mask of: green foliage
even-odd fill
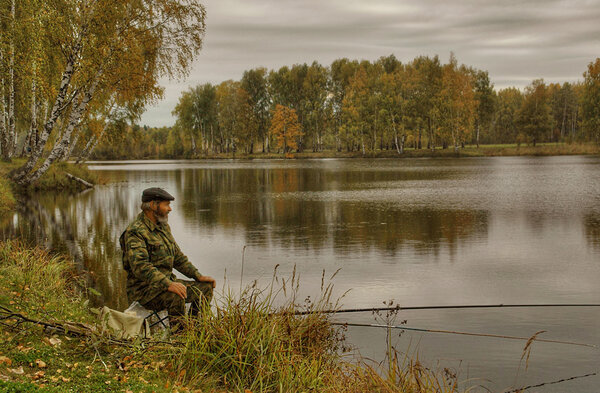
[[[240,81],[226,81],[216,86],[204,84],[183,93],[174,112],[178,120],[172,128],[141,128],[137,126],[126,126],[110,131],[107,140],[98,146],[93,157],[98,159],[115,158],[125,159],[156,158],[248,156],[260,152],[267,155],[276,142],[273,134],[265,133],[270,127],[277,104],[294,109],[304,134],[298,138],[296,151],[302,153],[331,151],[370,156],[394,156],[393,151],[403,154],[405,148],[421,149],[424,145],[433,150],[438,146],[461,148],[466,143],[565,142],[584,142],[596,139],[594,121],[598,107],[596,95],[598,74],[592,63],[585,74],[586,84],[546,84],[537,79],[523,92],[515,88],[507,88],[496,92],[487,72],[460,64],[453,56],[447,64],[442,64],[438,57],[420,56],[404,64],[391,55],[372,62],[340,59],[325,67],[316,62],[283,67],[271,71],[261,68],[246,71]]]
[[[526,92],[524,102],[517,115],[517,123],[526,135],[528,135],[534,146],[541,140],[551,140],[551,135],[554,125],[554,119],[551,112],[550,97],[547,87],[541,78],[532,82],[532,84],[526,88]]]
[[[587,135],[595,141],[600,143],[600,58],[596,58],[595,62],[590,63],[587,70],[584,74],[583,93],[582,101],[584,121],[584,125]]]

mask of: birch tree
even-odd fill
[[[36,181],[54,162],[72,151],[74,141],[80,140],[79,127],[94,100],[101,100],[114,92],[122,100],[153,101],[163,93],[157,82],[162,77],[180,77],[186,75],[193,59],[201,47],[205,27],[204,23],[205,13],[204,7],[195,0],[56,0],[44,3],[43,13],[46,17],[43,41],[45,50],[51,53],[60,76],[51,81],[49,88],[52,106],[38,140],[26,163],[10,175],[18,184],[26,185]],[[61,133],[47,155],[43,154],[59,122],[61,126]]]

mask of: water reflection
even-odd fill
[[[1,236],[24,237],[72,254],[102,295],[97,301],[121,310],[127,306],[118,236],[139,211],[141,191],[148,187],[163,186],[176,197],[170,219],[175,237],[184,251],[202,272],[220,278],[225,269],[230,276],[239,278],[241,249],[246,245],[245,281],[270,277],[276,263],[284,273],[296,265],[305,278],[306,295],[318,290],[322,268],[332,272],[341,267],[336,283],[341,292],[353,288],[344,301],[347,306],[367,307],[393,297],[404,305],[523,302],[597,302],[600,297],[599,277],[600,237],[600,158],[594,157],[516,158],[417,160],[201,161],[183,161],[98,164],[92,168],[110,183],[78,195],[42,194],[25,203],[17,214],[0,222]],[[424,327],[527,335],[545,329],[556,338],[600,344],[600,318],[597,311],[589,310],[583,316],[571,311],[536,313],[525,310],[502,313],[478,312],[470,319],[459,313],[410,314],[410,322]],[[475,374],[498,382],[497,388],[513,384],[515,358],[518,363],[521,347],[515,346],[508,355],[502,341],[470,346],[470,341],[428,337],[422,344],[427,356],[469,360]],[[534,382],[566,368],[570,372],[600,360],[596,354],[548,350],[540,351],[527,378]],[[350,333],[372,358],[382,358],[376,335],[356,328]],[[586,381],[577,391],[594,391]],[[368,316],[356,315],[356,322],[370,322]],[[570,326],[577,318],[579,326]]]
[[[398,171],[384,170],[340,171],[330,168],[291,167],[228,168],[211,168],[156,171],[113,172],[111,176],[116,182],[76,195],[45,193],[24,201],[14,220],[3,223],[4,237],[21,237],[71,254],[81,270],[89,273],[90,282],[103,295],[96,301],[123,310],[127,305],[118,239],[121,232],[138,212],[140,193],[143,188],[158,184],[172,191],[177,197],[177,214],[184,216],[183,225],[193,230],[235,232],[248,246],[286,250],[312,250],[316,256],[333,248],[338,255],[369,252],[373,249],[392,258],[401,248],[410,247],[420,254],[439,254],[441,247],[447,247],[453,256],[460,243],[474,237],[486,237],[488,212],[482,211],[421,209],[399,210],[383,205],[374,205],[367,200],[348,201],[356,191],[391,181],[440,180],[452,176],[450,171],[421,172],[412,170]]]

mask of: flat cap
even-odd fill
[[[163,189],[156,187],[151,187],[153,188],[148,188],[143,191],[142,196],[142,202],[159,201],[171,201],[175,199],[173,196]]]

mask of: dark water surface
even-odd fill
[[[300,275],[300,297],[319,295],[323,268],[328,277],[341,267],[334,280],[334,296],[351,289],[342,299],[343,307],[383,306],[382,302],[391,299],[404,306],[497,303],[600,303],[600,157],[524,157],[391,160],[141,161],[95,163],[90,167],[111,183],[74,196],[51,194],[39,195],[0,227],[5,236],[31,237],[72,253],[89,272],[105,303],[120,310],[127,306],[117,237],[138,212],[141,190],[153,186],[164,187],[176,197],[169,221],[178,244],[203,273],[217,278],[221,289],[226,274],[232,291],[239,290],[242,248],[246,245],[243,283],[269,284],[276,264],[280,276],[289,276],[295,265]],[[498,339],[405,331],[400,337],[394,332],[396,348],[417,356],[431,367],[449,367],[457,371],[465,386],[483,385],[495,391],[585,374],[600,370],[600,349],[557,344],[534,343],[527,372],[519,362],[525,342]],[[465,331],[527,337],[543,329],[541,338],[572,341],[600,345],[600,308],[524,309],[402,311],[395,322],[406,320],[409,327]],[[385,329],[350,327],[346,335],[363,356],[382,361],[386,350]],[[548,392],[597,392],[600,388],[600,375],[530,390]],[[370,323],[375,319],[368,313],[339,316],[339,320]]]

